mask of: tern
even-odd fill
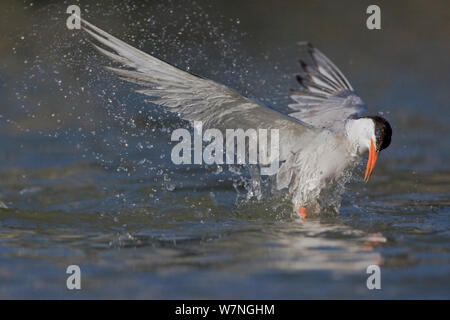
[[[181,118],[192,122],[201,120],[205,127],[216,128],[220,130],[241,128],[245,130],[250,128],[279,129],[280,151],[279,159],[282,164],[276,175],[276,187],[281,190],[287,187],[292,197],[293,208],[303,217],[321,210],[323,204],[320,198],[321,192],[333,186],[342,176],[347,169],[355,166],[367,151],[369,154],[364,178],[366,182],[370,179],[381,151],[390,145],[392,132],[390,124],[381,116],[361,116],[366,110],[366,106],[340,70],[320,51],[309,43],[304,43],[312,62],[308,64],[300,59],[301,73],[296,77],[301,89],[291,91],[290,96],[294,102],[288,106],[293,112],[285,114],[244,96],[221,84],[185,71],[144,52],[126,43],[84,20],[81,20],[83,29],[99,43],[93,45],[98,51],[120,65],[120,67],[105,67],[116,73],[121,79],[141,85],[136,91],[153,98],[152,102],[178,114]]]

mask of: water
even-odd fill
[[[362,183],[363,167],[354,172],[355,181],[347,186],[339,215],[325,212],[304,222],[292,216],[289,200],[278,194],[260,201],[249,195],[243,170],[203,166],[177,167],[170,162],[170,131],[186,124],[147,102],[127,85],[100,67],[108,62],[93,51],[83,34],[65,30],[65,4],[25,4],[13,1],[0,4],[7,17],[1,20],[0,59],[0,298],[444,298],[450,298],[450,255],[449,238],[450,192],[448,86],[448,22],[441,13],[449,10],[447,2],[434,2],[432,6],[418,2],[382,3],[382,31],[368,31],[363,24],[365,8],[361,3],[344,8],[325,2],[298,4],[296,0],[281,6],[272,0],[260,5],[248,1],[232,7],[225,2],[210,4],[160,2],[135,5],[130,2],[86,2],[85,18],[125,40],[179,66],[218,81],[283,111],[288,102],[288,89],[296,86],[294,77],[298,69],[296,42],[310,39],[339,65],[371,109],[382,112],[394,127],[392,146],[382,152],[370,184]],[[82,268],[82,291],[66,290],[66,268],[73,263]],[[382,291],[366,289],[366,268],[376,263],[382,267]]]

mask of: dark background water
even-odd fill
[[[369,114],[380,113],[391,122],[394,132],[392,146],[382,153],[370,184],[363,184],[360,177],[348,186],[339,217],[325,214],[302,223],[290,216],[289,200],[237,201],[237,194],[246,195],[241,176],[214,167],[177,167],[170,163],[170,131],[186,124],[148,103],[128,85],[100,67],[110,63],[91,48],[84,33],[65,28],[66,8],[72,2],[40,1],[2,1],[0,5],[0,212],[0,298],[428,298],[449,298],[450,276],[449,218],[450,210],[449,97],[449,1],[378,1],[382,14],[382,30],[370,31],[365,27],[367,1],[196,1],[79,1],[84,18],[129,43],[187,70],[215,80],[283,111],[289,102],[288,89],[294,88],[300,52],[297,43],[308,39],[327,54],[343,71],[369,107]],[[66,266],[76,264],[82,268],[82,291],[66,290]],[[366,286],[366,267],[373,264],[382,266],[382,290],[369,291]],[[362,177],[361,167],[354,176]]]

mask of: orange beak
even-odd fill
[[[374,146],[373,140],[371,140],[371,143],[369,151],[369,157],[367,165],[365,175],[365,179],[364,177],[365,182],[368,182],[371,176],[378,158],[379,154],[376,150]]]

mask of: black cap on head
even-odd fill
[[[391,144],[392,129],[389,123],[383,118],[379,116],[370,116],[366,118],[368,118],[372,119],[375,125],[375,131],[376,143],[375,141],[376,147],[375,145],[377,152],[379,152],[387,147]]]

